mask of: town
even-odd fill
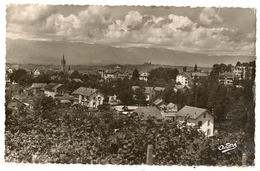
[[[153,120],[154,124],[170,123],[168,127],[173,123],[186,124],[197,132],[193,136],[199,133],[204,137],[213,138],[229,133],[237,134],[242,132],[250,137],[247,141],[251,141],[254,134],[254,95],[255,61],[242,63],[238,61],[235,66],[228,64],[215,64],[212,68],[200,67],[195,64],[189,67],[185,66],[181,67],[153,65],[149,62],[137,66],[112,65],[99,67],[73,66],[68,65],[64,53],[59,66],[53,67],[46,65],[6,64],[6,131],[15,131],[21,124],[20,131],[29,132],[34,135],[39,134],[36,130],[46,134],[48,130],[62,133],[72,138],[73,143],[68,143],[73,147],[79,143],[74,144],[75,136],[71,131],[75,130],[81,135],[79,127],[83,126],[85,131],[82,135],[86,138],[94,135],[99,136],[105,132],[106,141],[111,139],[116,134],[134,128],[135,123],[122,125],[128,117],[137,117],[140,122],[146,122]],[[50,159],[50,155],[42,157],[39,161],[68,163],[72,162],[95,163],[102,163],[108,159],[100,159],[103,154],[98,155],[96,150],[95,156],[100,156],[93,159],[85,159],[77,158],[73,161],[63,156],[58,159]],[[111,159],[110,164],[141,164],[144,159],[140,154],[126,159]],[[46,149],[41,151],[35,150],[32,146],[32,151],[27,153],[38,154],[52,150],[58,150],[57,143],[55,148],[51,148],[45,141]],[[8,155],[12,150],[7,147],[6,160],[20,162],[19,154],[14,158]],[[109,148],[113,150],[110,155],[120,153],[118,143],[113,142]],[[169,164],[168,160],[160,158],[156,162],[163,164]],[[248,153],[250,157],[247,161],[253,162],[252,151]],[[251,145],[244,148],[249,151],[255,148]],[[99,126],[103,126],[98,134],[95,129]],[[175,164],[179,161],[171,161],[170,164]],[[197,164],[192,161],[184,164]],[[32,162],[29,154],[27,161]],[[26,141],[25,136],[19,141]],[[125,143],[132,148],[132,143]],[[23,121],[29,125],[18,123]],[[32,131],[32,125],[37,126]],[[217,161],[211,161],[214,166]],[[29,145],[32,142],[25,142],[25,144]]]
[[[119,6],[83,4],[79,5],[67,4],[6,4],[5,65],[5,82],[4,159],[6,166],[13,163],[27,163],[17,166],[36,166],[35,164],[46,164],[63,165],[66,169],[74,164],[81,165],[86,170],[88,166],[119,165],[138,165],[144,171],[143,166],[191,166],[193,170],[200,166],[231,166],[252,167],[256,166],[256,108],[256,7],[239,8],[236,3],[233,7],[213,7],[187,5],[181,6],[160,6],[153,4],[145,6],[142,1],[140,5],[123,5]]]

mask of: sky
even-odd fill
[[[255,55],[255,45],[256,21],[255,10],[251,8],[224,8],[200,7],[196,8],[167,6],[152,6],[148,7],[140,6],[83,6],[75,5],[71,6],[67,5],[12,5],[7,5],[6,16],[7,25],[6,30],[6,38],[15,39],[50,41],[62,41],[81,42],[93,44],[101,44],[124,48],[129,47],[155,47],[190,52],[201,53],[205,53],[209,55]]]

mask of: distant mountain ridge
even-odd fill
[[[160,48],[148,48],[136,47],[122,48],[96,44],[88,44],[76,42],[52,41],[37,41],[18,39],[6,39],[6,62],[11,63],[24,63],[47,64],[60,64],[63,53],[67,61],[67,65],[73,65],[82,64],[86,65],[91,64],[101,64],[105,65],[112,64],[142,64],[149,61],[154,64],[181,66],[194,66],[195,62],[199,67],[211,67],[215,64],[222,63],[231,64],[235,65],[237,61],[244,62],[249,62],[255,60],[255,56],[231,56],[227,55],[223,56],[211,56],[201,53],[191,53]]]

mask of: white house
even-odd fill
[[[187,76],[183,74],[180,74],[176,76],[176,83],[178,83],[178,82],[182,84],[183,85],[184,85],[188,86],[189,84],[189,80],[188,76]]]
[[[198,126],[199,130],[203,131],[204,132],[206,136],[213,136],[214,130],[214,120],[215,116],[209,111],[206,109],[194,107],[188,106],[184,106],[183,108],[176,113],[176,117],[180,120],[184,120],[185,117],[189,123],[192,123]]]
[[[100,105],[103,105],[104,98],[104,94],[98,90],[96,89],[81,87],[80,87],[72,93],[76,98],[77,101],[78,99],[78,103],[85,106],[92,108],[96,108]]]
[[[147,72],[142,72],[139,77],[139,80],[143,80],[147,82],[148,81],[149,73]]]
[[[35,69],[33,72],[33,76],[36,77],[40,75],[41,73],[39,69]]]

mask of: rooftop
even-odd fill
[[[149,106],[150,107],[139,107],[133,111],[133,113],[137,113],[140,118],[144,120],[148,119],[149,117],[153,117],[160,120],[163,119],[163,118],[160,111],[157,107],[153,107]]]
[[[73,94],[82,95],[87,96],[89,96],[98,90],[91,88],[81,87],[79,88],[72,93]]]
[[[211,114],[211,112],[210,112],[206,109],[194,107],[189,106],[185,106],[175,114],[178,116],[187,117],[189,117],[189,119],[196,119],[201,115],[207,111]],[[214,116],[213,113],[212,115]]]

